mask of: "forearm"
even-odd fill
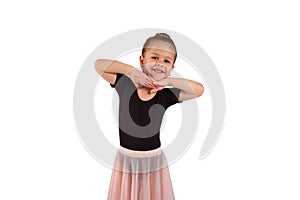
[[[136,68],[130,65],[128,65],[124,63],[114,60],[99,59],[95,61],[95,68],[96,70],[100,75],[105,72],[108,73],[119,73],[123,74],[130,75],[131,72],[136,69]]]
[[[180,78],[176,78],[168,77],[168,85],[176,88],[180,89],[187,94],[198,96],[201,96],[204,90],[204,88],[202,84],[194,81],[192,80]]]

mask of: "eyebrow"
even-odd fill
[[[163,57],[168,59],[171,60],[173,59],[168,56],[165,56],[167,57]],[[152,53],[150,54],[158,56],[160,54],[154,53]]]

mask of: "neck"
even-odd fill
[[[140,89],[147,92],[147,94],[152,94],[150,92],[152,88],[144,87],[146,86],[142,86],[138,89]]]

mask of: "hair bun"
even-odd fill
[[[171,39],[169,35],[166,33],[156,33],[155,37],[161,37]]]

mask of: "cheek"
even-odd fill
[[[150,70],[151,70],[154,64],[152,63],[145,63],[144,66],[145,69]]]
[[[170,67],[166,68],[166,75],[169,76],[171,74],[172,68],[168,68]]]

